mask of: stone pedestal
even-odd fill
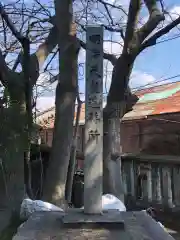
[[[117,213],[116,211],[112,211],[108,213],[105,213],[101,216],[84,215],[78,210],[73,210],[73,212],[68,212],[67,214],[63,214],[58,212],[42,212],[33,214],[25,224],[19,228],[17,233],[12,240],[51,240],[49,239],[58,240],[88,240],[120,240],[118,239],[125,240],[173,240],[173,238],[156,222],[149,216],[143,212],[127,212]]]
[[[110,210],[102,212],[102,214],[84,214],[84,211],[79,209],[73,209],[69,211],[68,211],[62,219],[64,227],[69,228],[76,228],[82,229],[80,228],[89,229],[124,229],[125,225],[124,226],[124,221],[120,212],[116,210]]]

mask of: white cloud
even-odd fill
[[[133,90],[134,87],[136,90],[142,88],[144,87],[142,86],[148,87],[153,86],[153,83],[155,83],[155,78],[151,75],[150,74],[134,70],[131,76],[130,82],[130,86]],[[39,97],[37,100],[37,107],[38,111],[43,111],[54,106],[55,102],[55,96],[50,97],[42,96],[44,97]],[[111,81],[111,73],[110,69],[112,69],[112,65],[110,65],[108,70],[109,70],[107,77],[104,77],[104,93],[106,93],[109,89],[109,88]],[[85,101],[85,96],[83,93],[79,95],[82,101]]]
[[[144,86],[145,87],[149,87],[155,84],[156,80],[154,76],[150,74],[141,71],[135,70],[134,70],[131,75],[130,80],[130,86],[132,89],[136,88],[136,89],[140,88]],[[112,65],[109,64],[109,66],[107,66],[107,72],[108,73],[104,72],[104,92],[107,93],[109,89],[111,83],[112,71]]]
[[[133,71],[130,78],[130,87],[133,88],[137,88],[148,84],[150,85],[154,83],[155,81],[155,77],[150,74],[141,71],[135,70],[133,70]],[[112,72],[113,68],[112,64],[108,61],[104,61],[104,92],[107,93],[109,89],[111,82]],[[115,43],[107,42],[104,45],[104,50],[109,53],[116,54],[120,55],[122,48],[119,44]]]
[[[54,96],[55,92],[56,85],[57,83],[55,82],[51,84],[50,81],[50,76],[51,78],[50,74],[46,73],[41,73],[37,81],[36,86],[34,88],[34,94],[36,95],[37,92],[37,96]]]
[[[137,88],[147,84],[152,84],[155,80],[155,78],[151,75],[150,74],[139,71],[135,71],[134,70],[131,76],[130,85],[133,88]],[[80,96],[83,101],[85,100],[84,94],[85,90],[85,61],[85,51],[81,49],[78,60],[79,64],[79,78],[80,92],[82,93]],[[103,91],[106,95],[109,90],[109,89],[111,82],[112,72],[113,68],[112,64],[108,61],[104,59],[104,80]],[[38,109],[42,111],[53,106],[55,97],[51,95],[51,96],[48,95],[46,90],[46,94],[42,95],[44,96],[39,98],[37,103]],[[120,44],[113,42],[109,41],[105,41],[107,42],[104,42],[104,51],[108,53],[117,54],[115,55],[120,55],[122,50],[122,46]],[[42,76],[40,81],[38,82],[46,82],[44,78],[44,76]],[[51,87],[47,86],[48,90]]]
[[[151,75],[147,73],[136,70],[134,70],[131,76],[130,83],[131,88],[138,88],[148,84],[150,84],[150,86],[155,82],[155,78]],[[81,94],[80,96],[83,101],[85,100],[84,91],[85,93],[85,87],[84,89],[85,83],[85,65],[83,64],[85,61],[85,52],[83,49],[80,53],[79,57],[79,61],[82,65],[79,69],[79,78],[80,90]],[[105,95],[106,95],[109,90],[109,89],[111,82],[112,72],[113,68],[112,64],[108,61],[104,59],[104,78],[103,91]],[[54,96],[50,97],[52,96],[42,95],[44,96],[39,98],[38,97],[37,108],[42,111],[53,106],[55,97]],[[112,52],[113,54],[117,53],[120,48],[119,44],[107,42],[104,45],[104,49],[105,51],[110,53]]]
[[[177,19],[180,15],[180,6],[176,5],[177,6],[172,7],[169,12],[170,16],[167,17],[167,21],[171,22],[173,20]]]
[[[148,73],[136,70],[134,70],[131,76],[130,83],[131,88],[140,88],[143,86],[147,85],[147,87],[152,86],[158,83],[155,83],[155,79],[154,76]],[[110,53],[117,55],[120,55],[122,51],[122,42],[117,34],[113,34],[108,36],[107,35],[103,36],[110,41],[104,41],[104,45],[103,47],[105,52]],[[80,86],[81,92],[84,92],[85,78],[85,51],[81,49],[79,56],[79,61],[80,65],[79,70],[79,74]],[[110,62],[109,62],[105,60],[104,63],[104,85],[103,87],[104,93],[107,93],[109,89],[111,81],[112,71],[113,67]],[[42,95],[44,96],[39,98],[38,99],[37,106],[41,111],[50,107],[54,105],[54,96],[47,96],[47,90],[46,93]],[[180,6],[177,5],[172,7],[169,11],[170,12],[171,18],[167,15],[166,16],[166,20],[163,25],[165,26],[165,25],[180,16]],[[127,9],[129,2],[129,0],[107,0],[107,2],[119,5],[119,4]],[[42,76],[39,82],[37,83],[45,82],[46,90],[50,88],[45,78],[48,76]],[[147,16],[142,19],[141,18],[141,23],[144,23],[148,18],[148,16]],[[84,94],[81,94],[81,99],[84,100]],[[178,29],[174,29],[173,31],[172,29],[173,35],[176,30]],[[110,39],[112,35],[112,41],[114,41],[113,44],[110,40]],[[112,15],[116,15],[115,11],[114,13],[113,11]],[[41,90],[43,89],[40,86]],[[52,87],[55,88],[55,86]],[[166,35],[165,38],[167,37]]]
[[[156,79],[154,78],[155,77],[149,74],[144,72],[138,71],[137,72],[136,70],[132,72],[130,80],[130,86],[133,90],[133,88],[137,88],[137,89],[142,87],[144,86],[149,87],[154,83]]]
[[[108,53],[113,54],[117,56],[119,56],[122,52],[122,41],[120,41],[120,37],[118,42],[113,42],[112,43],[113,39],[112,37],[112,41],[105,41],[103,47],[105,52]]]
[[[37,100],[36,106],[38,111],[40,111],[40,112],[45,110],[54,106],[55,102],[55,97],[39,97]]]
[[[36,107],[38,111],[43,111],[53,106],[54,106],[55,98],[55,93],[56,83],[51,84],[49,81],[49,74],[43,73],[39,76],[37,83],[37,94]],[[36,90],[34,93],[34,96],[36,96]]]

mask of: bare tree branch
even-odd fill
[[[26,111],[27,117],[27,121],[25,125],[25,132],[27,135],[27,140],[26,147],[24,155],[25,157],[25,161],[28,168],[27,174],[25,174],[26,181],[25,181],[27,189],[26,189],[29,196],[33,199],[33,194],[31,186],[31,176],[30,157],[31,137],[33,123],[32,110],[32,85],[29,64],[30,66],[30,42],[28,37],[23,36],[16,28],[9,18],[4,9],[1,3],[0,4],[0,13],[4,19],[8,27],[9,27],[13,34],[21,44],[23,49],[22,71],[23,75],[24,90],[25,96]]]
[[[0,49],[0,67],[1,71],[0,75],[0,79],[3,85],[6,87],[8,86],[8,81],[10,80],[9,75],[10,77],[10,70],[7,65],[3,55]]]
[[[149,18],[147,22],[137,31],[135,35],[136,35],[138,43],[139,44],[141,44],[144,40],[157,26],[161,21],[165,20],[165,18],[162,12],[158,9],[157,2],[156,0],[144,0],[145,3],[149,12]]]
[[[31,80],[33,85],[35,84],[39,76],[39,71],[40,69],[43,65],[45,61],[49,54],[50,54],[57,44],[57,29],[58,28],[54,27],[50,30],[50,32],[48,36],[44,42],[40,45],[35,53],[31,55],[31,59],[30,60],[31,64],[30,69],[31,67],[30,75],[31,73]]]
[[[122,11],[126,16],[127,14],[126,12],[121,5],[115,6],[115,5],[105,1],[101,0],[96,0],[99,2],[104,5],[108,6],[112,8],[115,8]]]
[[[19,41],[21,44],[24,40],[24,36],[17,30],[12,22],[5,11],[3,6],[1,2],[0,3],[0,13],[2,17],[5,21],[8,27],[9,27],[13,34]]]
[[[31,72],[30,70],[32,84],[34,85],[37,80],[39,76],[39,69],[41,68],[45,61],[47,57],[52,51],[57,44],[57,30],[55,26],[50,30],[50,32],[46,40],[39,46],[37,51],[32,55],[31,56],[30,60],[31,64],[30,63]],[[13,34],[18,40],[22,45],[26,42],[27,38],[22,35],[15,27],[14,25],[9,18],[3,7],[1,3],[0,4],[0,13],[7,25],[9,27]],[[20,61],[22,64],[22,58],[20,53],[17,59],[13,68],[14,71]],[[52,17],[48,19],[44,19],[45,22],[48,21],[52,23],[56,22],[54,21],[55,17]],[[35,24],[33,21],[32,25]]]
[[[57,54],[59,50],[58,47],[57,49],[53,54],[51,58],[44,69],[44,71],[47,71],[48,67]]]
[[[177,19],[172,22],[162,29],[157,32],[152,36],[143,42],[140,48],[139,52],[141,52],[146,48],[151,46],[156,45],[156,43],[157,39],[166,34],[179,24],[180,24],[180,17],[177,18]]]
[[[141,3],[141,0],[131,0],[129,6],[128,17],[126,29],[124,41],[124,46],[123,51],[124,53],[129,51],[129,46],[133,39],[134,35],[134,34],[138,20]]]

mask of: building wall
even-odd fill
[[[165,114],[153,116],[146,119],[126,121],[127,122],[122,123],[121,137],[122,141],[122,151],[125,153],[141,153],[159,155],[180,155],[180,113],[175,114]]]
[[[83,158],[82,154],[83,155],[84,144],[82,136],[84,136],[84,127],[85,126],[81,125],[78,130],[77,137],[77,152],[80,153],[76,155],[78,156],[77,167],[78,169],[82,169],[83,167]],[[53,129],[51,128],[47,129],[45,129],[41,130],[40,134],[41,138],[41,143],[44,144],[48,145],[50,147],[52,146],[53,134]]]
[[[150,117],[146,119],[135,120],[127,121],[123,121],[121,129],[121,139],[122,149],[123,153],[143,153],[155,155],[157,154],[174,155],[180,155],[180,113],[175,114],[163,114]],[[79,128],[77,144],[77,150],[79,153],[83,153],[84,147],[84,127],[82,124]],[[52,129],[48,129],[41,132],[42,140],[43,143],[49,146],[53,145],[52,144]]]

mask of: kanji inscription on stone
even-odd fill
[[[102,191],[103,159],[103,26],[87,26],[86,41],[87,46],[86,55],[86,82],[85,117],[86,120],[85,125],[85,155],[84,172],[85,176],[84,201],[84,212],[88,214],[97,214],[101,213],[102,209]]]

